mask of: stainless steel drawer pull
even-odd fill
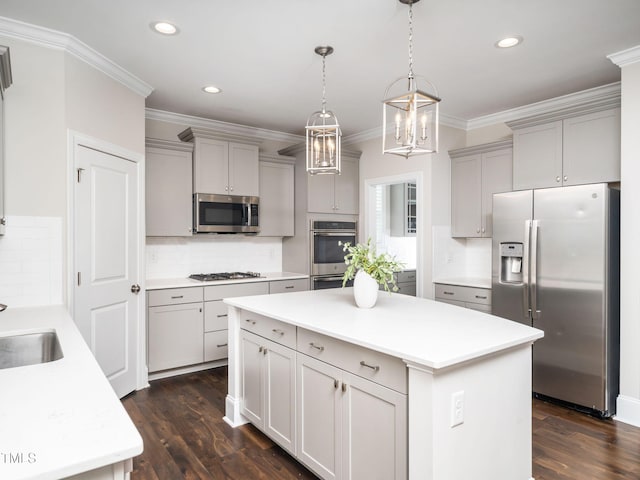
[[[257,324],[256,323],[256,321],[255,320],[247,319],[245,321],[252,324],[253,325]]]
[[[380,370],[380,366],[373,366],[368,364],[364,361],[360,361],[360,365],[364,367],[370,368],[376,372]]]
[[[229,315],[227,314],[220,314],[222,315],[217,315],[217,318],[221,318],[226,317]]]
[[[228,343],[224,343],[226,344],[219,344],[215,345],[217,346],[217,348],[227,347],[228,345]]]
[[[171,299],[180,299],[184,297],[183,295],[178,295],[180,296],[171,296]]]
[[[264,347],[260,346],[259,349],[259,353],[262,353]]]
[[[310,344],[309,342],[310,347],[317,349],[320,352],[324,351],[324,346],[315,345],[312,341]]]
[[[282,336],[286,333],[282,330],[278,329],[272,329],[272,332],[276,334],[280,334],[278,335]]]
[[[487,296],[475,295],[475,298],[480,299],[487,299]]]
[[[267,348],[265,348],[267,347],[263,348],[263,355],[266,355],[267,353]]]
[[[454,295],[454,292],[443,291],[444,294],[447,295]]]
[[[346,383],[342,383],[342,392],[346,392],[347,388],[347,384]]]
[[[292,289],[295,287],[292,285],[288,286],[285,286],[285,289]]]
[[[339,385],[339,381],[336,379],[334,379],[334,388],[337,389]]]

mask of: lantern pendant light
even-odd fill
[[[409,30],[409,75],[397,79],[388,86],[385,92],[383,103],[383,152],[407,157],[415,155],[438,152],[438,105],[441,100],[434,86],[423,77],[413,74],[413,20],[412,5],[420,0],[398,0],[404,4],[408,4]]]
[[[319,46],[315,48],[315,53],[322,56],[322,110],[314,112],[309,116],[306,127],[306,169],[309,174],[340,174],[341,164],[341,131],[336,116],[330,111],[326,110],[326,88],[325,62],[326,56],[331,54],[335,50],[330,46]]]

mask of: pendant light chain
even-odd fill
[[[326,76],[325,65],[326,55],[322,55],[322,112],[325,113],[326,111]]]
[[[414,76],[413,69],[413,23],[412,2],[410,2],[408,11],[409,23],[409,74],[408,76],[411,80]]]

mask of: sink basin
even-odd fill
[[[0,337],[0,369],[10,368],[44,363],[51,362],[63,358],[63,353],[57,335],[55,331],[40,332]]]

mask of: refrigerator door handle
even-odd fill
[[[531,274],[530,285],[530,290],[532,319],[539,318],[541,312],[537,307],[537,266],[538,242],[538,236],[539,224],[538,220],[533,220],[531,227],[531,248],[530,261],[531,265],[530,270]]]
[[[531,311],[529,299],[529,292],[530,288],[529,281],[529,248],[531,232],[531,220],[526,220],[525,223],[523,257],[523,269],[522,273],[523,283],[523,313],[525,320],[531,321]]]

